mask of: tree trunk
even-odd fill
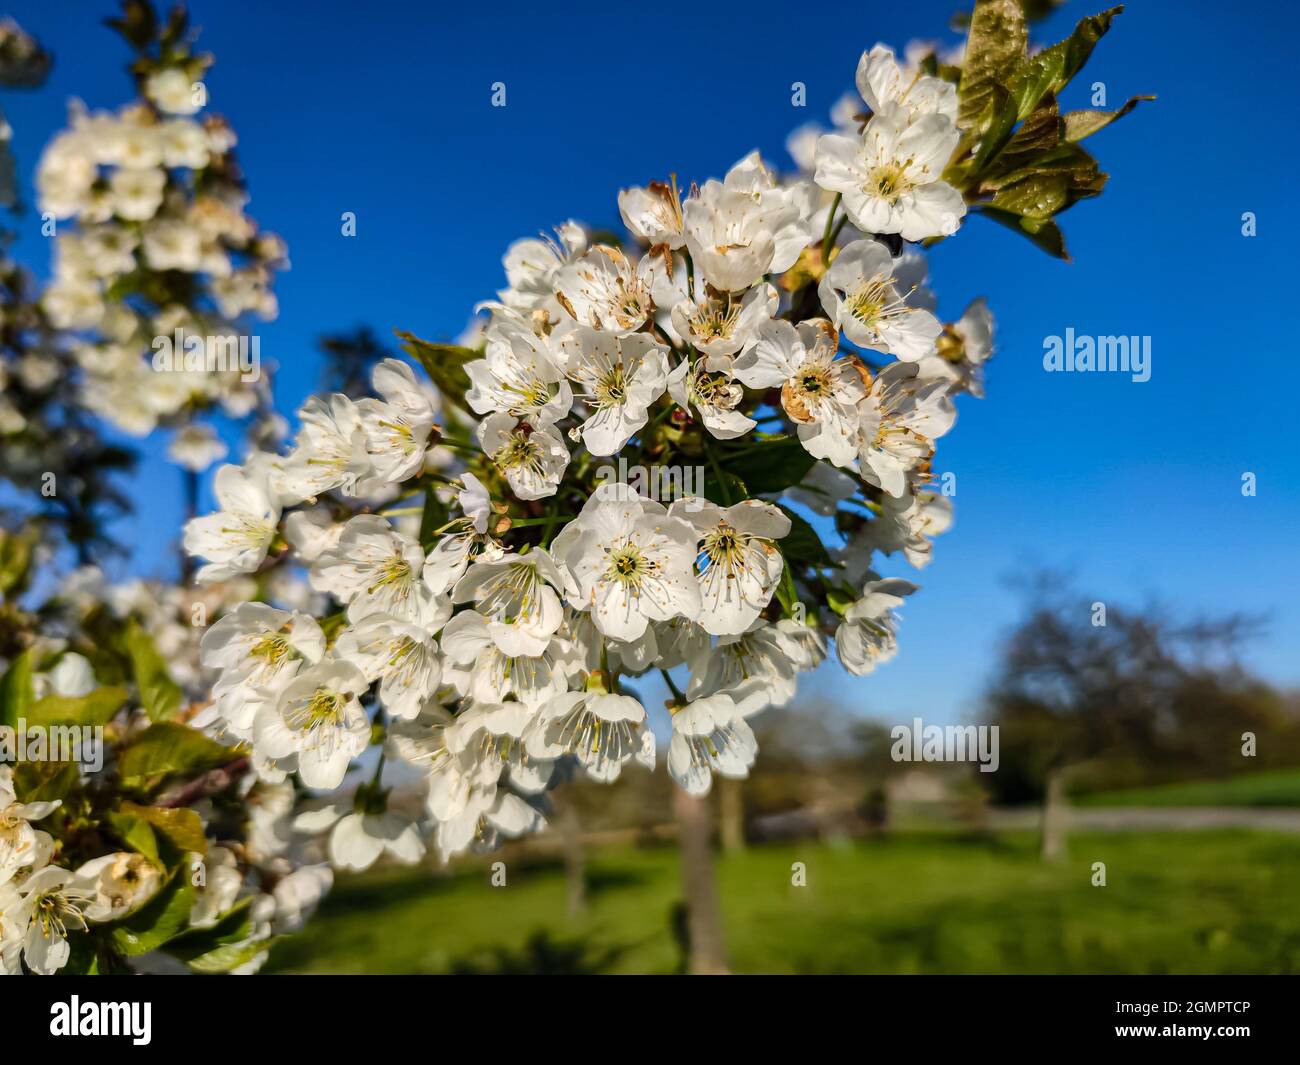
[[[692,975],[727,974],[725,943],[715,875],[712,848],[711,818],[707,799],[692,797],[679,788],[674,788],[674,804],[679,826],[679,843],[687,919],[687,969]]]
[[[567,907],[569,918],[578,918],[586,912],[585,854],[580,832],[579,816],[571,802],[565,802],[560,814],[559,827],[562,840]]]
[[[746,844],[743,781],[724,778],[719,778],[720,816],[720,833],[723,850],[730,853],[744,851]]]
[[[1066,848],[1066,835],[1068,810],[1065,799],[1064,786],[1065,771],[1059,767],[1049,770],[1046,778],[1042,822],[1041,854],[1044,861],[1057,861],[1065,858]]]

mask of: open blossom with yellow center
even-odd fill
[[[514,495],[523,500],[538,499],[553,495],[569,463],[570,455],[562,438],[553,426],[535,426],[526,421],[518,421],[511,414],[497,413],[491,415],[479,425],[477,433],[481,445],[496,467],[506,479]]]
[[[764,282],[741,294],[724,293],[705,286],[701,282],[694,300],[684,293],[672,308],[671,321],[678,335],[710,360],[709,369],[721,369],[727,360],[753,344],[759,327],[774,316],[779,306],[778,294],[773,286]]]
[[[779,388],[783,408],[798,425],[798,436],[809,453],[844,467],[855,459],[854,435],[857,423],[857,405],[866,393],[866,370],[855,357],[840,357],[838,350],[839,335],[832,324],[824,319],[812,319],[795,326],[784,320],[769,321],[760,331],[758,343],[734,362],[734,373],[744,384],[757,388]]]
[[[912,262],[904,258],[895,260],[884,245],[873,239],[850,242],[838,255],[818,288],[822,304],[831,319],[850,341],[863,347],[893,354],[906,361],[917,361],[933,354],[942,328],[937,318],[928,310],[909,302],[920,282],[908,284],[904,276]]]
[[[910,242],[955,233],[967,209],[962,195],[940,178],[961,137],[954,122],[945,114],[931,113],[917,116],[903,103],[889,103],[873,115],[862,135],[826,134],[817,142],[815,182],[824,189],[840,194],[848,217],[863,233],[897,233]]]
[[[423,467],[435,416],[431,400],[419,386],[410,367],[394,359],[385,359],[376,366],[372,375],[373,385],[384,399],[368,398],[358,401],[357,406],[366,440],[366,449],[372,466],[374,483],[383,484],[401,481],[419,472]]]
[[[879,665],[889,660],[897,652],[896,617],[894,611],[903,604],[904,598],[917,590],[917,586],[908,581],[894,578],[881,580],[875,573],[868,573],[869,580],[864,584],[863,595],[846,610],[835,635],[837,654],[843,667],[855,675],[863,675],[871,672]]]
[[[486,619],[489,635],[505,655],[541,655],[546,649],[564,619],[560,596],[564,583],[563,576],[545,549],[535,549],[525,555],[507,554],[497,559],[476,564],[455,586],[451,597],[454,603],[474,602],[476,610]]]
[[[253,727],[254,742],[260,755],[279,761],[296,759],[296,767],[304,783],[316,788],[335,788],[341,782],[351,760],[364,750],[369,741],[370,722],[357,697],[369,688],[369,681],[354,663],[338,659],[327,659],[301,672],[273,702],[258,708]]]
[[[704,359],[698,359],[694,365],[684,360],[673,370],[668,379],[668,391],[677,405],[699,419],[711,435],[718,439],[734,439],[742,436],[758,424],[737,409],[744,398],[743,388],[728,371],[710,372],[703,368]]]
[[[907,488],[907,474],[929,460],[934,450],[933,441],[951,428],[956,412],[948,393],[948,382],[943,379],[929,379],[920,377],[917,364],[897,362],[890,365],[878,375],[860,408],[856,439],[863,476],[892,496],[902,496]]]
[[[21,962],[37,975],[52,975],[67,964],[71,951],[67,938],[70,932],[84,932],[88,926],[85,912],[94,900],[94,892],[87,882],[69,870],[53,866],[46,866],[32,874],[16,886],[12,884],[0,886],[0,973],[17,974],[22,971]]]
[[[657,254],[646,254],[634,265],[620,249],[606,245],[596,245],[578,259],[561,269],[556,278],[556,299],[573,320],[598,330],[623,335],[637,331],[651,319],[655,308],[653,292],[666,274],[665,258]]]
[[[747,631],[771,600],[783,570],[782,556],[774,541],[790,533],[790,520],[777,506],[758,500],[749,500],[724,508],[702,499],[675,501],[669,512],[692,524],[701,538],[696,564],[702,605],[697,619],[700,626],[711,635],[735,635]]]
[[[585,690],[560,695],[542,706],[526,734],[527,748],[534,757],[550,759],[572,754],[591,779],[606,783],[617,779],[626,763],[634,759],[651,769],[655,762],[655,735],[646,725],[646,713],[641,704],[630,696],[609,692],[609,678],[598,670],[589,676]]]
[[[60,806],[61,801],[18,802],[13,785],[13,771],[8,765],[0,765],[0,885],[6,884],[22,869],[35,865],[40,857],[42,836],[31,822],[43,819]],[[48,844],[48,835],[44,840]]]
[[[336,394],[326,398],[313,396],[299,412],[300,427],[292,453],[275,467],[271,476],[271,486],[279,495],[310,501],[331,490],[340,490],[347,495],[356,495],[360,479],[371,471],[366,451],[366,435],[357,406],[347,396]]]
[[[437,690],[442,673],[437,644],[428,629],[385,614],[369,614],[351,626],[338,637],[336,654],[358,665],[370,680],[380,680],[380,700],[392,718],[411,720],[418,715],[426,702]]]
[[[731,779],[744,779],[757,756],[757,738],[729,695],[718,694],[671,706],[673,733],[667,757],[667,768],[674,780],[690,794],[700,796],[709,792],[714,772]]]
[[[392,529],[383,517],[376,515],[358,515],[347,522],[336,546],[322,553],[312,568],[312,581],[320,590],[328,591],[347,604],[349,619],[355,622],[370,613],[383,613],[413,623],[432,626],[450,612],[447,605],[438,601],[422,578],[425,556],[419,544]]]
[[[692,526],[657,503],[640,498],[624,484],[602,484],[588,499],[579,517],[568,525],[554,540],[551,554],[565,565],[575,581],[583,604],[591,611],[595,625],[604,636],[627,641],[640,639],[651,621],[664,621],[679,615],[694,617],[699,609],[699,589],[692,570],[698,539]]]
[[[209,559],[196,576],[200,583],[213,583],[256,570],[265,558],[276,531],[281,509],[278,499],[268,484],[269,465],[252,458],[245,466],[224,465],[218,470],[214,482],[214,489],[221,509],[215,513],[191,519],[184,528],[184,544],[188,553]]]
[[[711,694],[725,694],[731,697],[740,715],[747,717],[767,707],[784,705],[795,694],[796,674],[787,639],[773,626],[757,620],[746,632],[719,637],[713,653],[694,661],[687,693],[692,699]]]
[[[550,347],[549,338],[537,334],[524,318],[502,311],[487,330],[484,358],[467,363],[466,370],[472,384],[465,397],[473,411],[481,415],[500,413],[526,420],[535,427],[549,426],[568,414],[572,403],[572,390]]]
[[[669,183],[651,182],[644,188],[633,188],[621,190],[618,196],[620,214],[629,231],[653,247],[664,246],[674,251],[685,244],[680,194],[675,175]]]
[[[566,373],[578,388],[578,396],[592,411],[579,430],[581,438],[592,455],[605,456],[617,453],[648,420],[648,408],[665,390],[669,371],[665,351],[650,337],[642,333],[619,337],[581,325],[570,325],[554,341],[565,356]]]
[[[441,633],[440,641],[444,656],[443,679],[458,693],[478,703],[501,703],[511,698],[530,706],[535,706],[564,690],[567,679],[562,660],[565,645],[556,637],[541,654],[505,654],[494,639],[487,619],[474,609],[459,612]]]

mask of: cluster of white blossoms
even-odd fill
[[[196,413],[215,408],[236,419],[251,413],[264,398],[260,361],[254,366],[243,321],[248,314],[269,320],[278,314],[272,275],[286,264],[285,247],[278,237],[261,231],[245,211],[248,196],[233,156],[235,134],[219,116],[197,117],[206,99],[206,86],[192,73],[202,61],[192,58],[185,67],[150,61],[148,72],[139,75],[144,98],[115,112],[89,112],[74,102],[69,128],[57,135],[42,155],[36,177],[39,209],[57,237],[53,277],[40,302],[52,327],[74,334],[73,353],[84,376],[84,405],[130,434],[144,436],[160,425],[182,427],[172,457],[199,471],[226,453],[223,445],[193,419]]]
[[[423,826],[386,809],[379,771],[347,804],[336,799],[350,767],[374,744],[425,774],[430,835],[442,858],[540,828],[548,789],[566,758],[595,780],[614,781],[629,763],[656,765],[656,724],[628,681],[657,670],[669,687],[666,767],[689,793],[707,793],[713,774],[744,778],[757,755],[751,717],[794,697],[797,675],[819,666],[833,637],[841,664],[862,675],[895,653],[897,609],[916,586],[872,571],[873,552],[898,553],[920,567],[951,512],[930,481],[935,441],[954,424],[953,393],[976,388],[992,346],[991,319],[982,301],[947,328],[936,317],[921,252],[904,243],[953,234],[966,210],[961,196],[940,178],[957,141],[954,87],[901,66],[880,46],[863,56],[857,82],[872,114],[859,129],[820,138],[814,180],[778,178],[755,153],[683,197],[675,181],[622,191],[618,206],[637,247],[595,243],[572,221],[550,239],[517,241],[505,256],[508,287],[489,303],[476,350],[425,345],[414,352],[441,389],[437,398],[405,362],[387,359],[374,370],[375,399],[312,398],[302,410],[296,444],[286,456],[261,451],[215,475],[219,511],[187,525],[185,547],[204,560],[201,583],[298,565],[337,608],[323,613],[253,601],[231,610],[202,637],[203,662],[221,673],[212,693],[212,729],[247,745],[260,780],[276,786],[291,774],[320,794],[321,809],[298,826],[326,833],[334,864],[360,869],[385,853],[410,862],[425,851]],[[667,498],[609,475],[622,462],[644,469],[708,468],[703,491]]]
[[[52,975],[68,965],[76,936],[100,926],[111,929],[129,921],[165,889],[165,874],[156,861],[137,851],[117,851],[95,857],[71,869],[55,862],[56,840],[39,825],[62,806],[61,800],[22,803],[16,800],[12,768],[0,764],[0,975]],[[184,926],[196,933],[211,929],[238,904],[247,915],[241,935],[225,943],[237,965],[222,969],[235,974],[254,973],[265,963],[273,938],[299,930],[331,887],[334,877],[328,862],[296,862],[292,812],[296,800],[291,785],[270,785],[250,780],[240,797],[248,812],[248,838],[235,850],[210,844],[203,859],[183,871],[195,886]],[[154,952],[132,959],[131,972],[184,972],[185,966],[173,958]]]
[[[0,974],[52,974],[68,965],[77,933],[117,929],[177,881],[190,893],[185,931],[207,933],[234,912],[245,914],[233,936],[222,931],[221,971],[253,973],[265,962],[273,938],[298,930],[333,884],[333,873],[318,840],[294,827],[304,810],[292,784],[237,776],[221,813],[201,793],[184,805],[195,829],[218,839],[185,859],[174,877],[148,850],[112,850],[79,860],[80,847],[45,830],[64,800],[18,801],[14,769],[0,763]],[[30,676],[36,706],[61,699],[68,706],[104,693],[97,659],[107,660],[113,632],[136,625],[191,705],[198,707],[216,675],[199,662],[205,616],[229,616],[257,592],[249,577],[196,589],[139,580],[112,586],[98,567],[85,566],[66,576],[45,608],[46,624],[28,650],[35,660],[54,663]],[[95,760],[120,765],[123,751],[148,734],[150,723],[142,709],[128,707],[106,730]],[[311,610],[320,600],[287,570],[273,576],[272,595]],[[186,967],[175,958],[153,951],[131,958],[132,971],[180,972]],[[204,713],[183,712],[190,727],[204,728]],[[90,766],[89,775],[96,776],[104,766]],[[88,747],[80,747],[78,756],[89,759]],[[231,802],[240,812],[231,823]]]

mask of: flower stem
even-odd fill
[[[676,700],[684,704],[687,700],[684,694],[676,684],[667,670],[660,668],[659,671],[665,683]]]
[[[511,518],[510,528],[528,527],[542,525],[551,525],[571,520],[572,515],[556,514],[551,514],[539,517],[517,519]]]
[[[836,212],[842,200],[842,193],[836,193],[829,212],[822,240],[822,258],[824,263],[828,257],[830,249],[834,236],[838,234],[838,230],[832,231],[832,226]]]

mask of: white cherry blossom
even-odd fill
[[[578,396],[592,411],[581,427],[582,440],[592,455],[601,456],[615,455],[648,422],[648,407],[665,392],[669,368],[664,351],[651,337],[641,334],[618,337],[580,324],[565,329],[556,342],[564,355],[567,375],[579,388]]]
[[[214,491],[221,509],[215,513],[191,519],[184,528],[184,545],[187,552],[207,559],[208,563],[199,569],[196,578],[200,583],[212,583],[255,571],[265,558],[275,534],[281,513],[280,501],[268,483],[269,471],[266,465],[250,461],[243,466],[225,465],[218,470],[214,482]]]
[[[340,634],[335,645],[335,655],[358,666],[370,681],[380,680],[379,697],[385,709],[393,718],[410,720],[418,716],[426,700],[436,692],[442,676],[438,645],[427,628],[387,614],[370,612]]]
[[[822,188],[842,194],[844,208],[852,223],[865,233],[897,233],[908,242],[955,233],[967,209],[961,194],[940,177],[959,140],[959,131],[944,115],[930,113],[914,120],[902,105],[890,104],[873,117],[861,137],[828,133],[818,141],[815,180]]]
[[[311,568],[312,585],[333,595],[348,605],[348,617],[353,623],[371,613],[384,613],[435,631],[450,613],[450,606],[436,598],[423,578],[425,559],[419,544],[393,529],[383,517],[376,515],[358,515],[347,522],[336,546],[322,553]]]
[[[872,350],[891,353],[906,361],[917,361],[935,353],[935,342],[942,328],[937,318],[929,311],[907,302],[912,290],[900,286],[900,279],[895,276],[895,260],[883,245],[870,239],[851,243],[842,249],[818,287],[821,302],[832,322],[855,344]]]
[[[704,500],[678,500],[670,508],[669,513],[692,524],[701,540],[697,560],[701,605],[697,623],[711,635],[735,635],[746,632],[771,599],[783,571],[783,559],[774,541],[790,533],[791,520],[774,505],[758,500],[746,500],[725,508]]]
[[[497,314],[487,330],[484,359],[471,361],[466,367],[471,383],[465,399],[477,414],[499,413],[526,420],[535,428],[548,427],[567,415],[572,405],[572,390],[548,338],[537,335],[524,321],[506,314]]]
[[[556,298],[574,321],[598,330],[624,336],[642,328],[655,312],[653,294],[668,272],[663,256],[648,253],[634,264],[620,249],[607,245],[597,245],[556,273]]]
[[[903,603],[904,598],[917,590],[915,584],[899,579],[871,579],[864,585],[863,595],[846,610],[835,634],[837,655],[844,668],[854,675],[865,675],[892,658],[897,653],[896,620],[895,609]]]
[[[369,683],[357,665],[338,659],[326,659],[300,672],[283,690],[276,701],[259,708],[254,722],[253,739],[255,749],[264,756],[277,760],[293,758],[304,783],[314,788],[333,789],[340,784],[352,759],[364,751],[369,741],[370,722],[357,697],[368,689]]]
[[[906,490],[908,473],[930,459],[934,449],[933,441],[950,429],[956,416],[945,381],[921,378],[916,363],[892,363],[878,375],[860,407],[857,441],[863,476],[892,496],[901,496]]]
[[[676,616],[696,617],[700,608],[700,594],[693,568],[698,539],[695,529],[682,518],[671,516],[661,504],[642,499],[621,483],[611,483],[600,486],[588,500],[579,516],[553,540],[552,555],[564,563],[577,585],[581,606],[591,611],[596,626],[603,635],[626,641],[638,639],[651,621],[664,621]]]
[[[732,779],[744,779],[757,756],[757,743],[752,730],[729,695],[717,694],[672,707],[672,733],[667,756],[667,768],[674,781],[691,795],[702,796],[710,791],[713,773]]]
[[[385,359],[376,366],[372,375],[373,387],[384,399],[365,398],[356,404],[375,478],[381,483],[399,483],[419,472],[423,466],[431,432],[434,426],[435,410],[429,397],[416,381],[414,374],[408,365],[395,359]]]
[[[798,424],[798,437],[810,454],[847,467],[855,457],[855,435],[858,419],[858,405],[866,392],[864,367],[856,358],[838,356],[838,333],[825,319],[813,319],[794,326],[780,319],[763,325],[756,345],[737,359],[732,372],[745,384],[757,388],[780,388],[783,410]]]

